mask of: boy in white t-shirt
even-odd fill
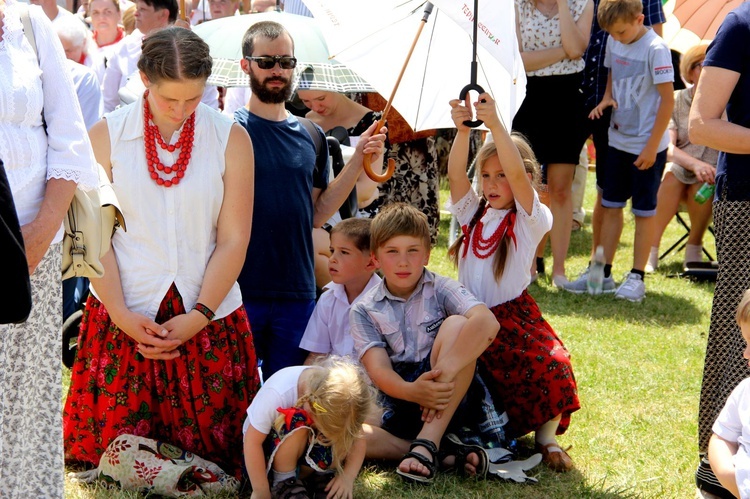
[[[644,273],[655,225],[657,194],[666,161],[666,150],[669,143],[667,128],[674,104],[673,89],[674,72],[669,47],[654,31],[644,25],[643,5],[641,0],[600,0],[597,16],[598,24],[611,35],[606,47],[604,65],[610,69],[606,90],[602,100],[588,117],[592,119],[600,119],[606,109],[613,107],[609,131],[609,149],[600,185],[602,189],[602,220],[601,241],[606,257],[605,279],[610,279],[613,261],[622,230],[622,212],[629,198],[636,228],[633,245],[633,267],[615,293],[615,297],[638,303],[645,297]],[[576,281],[565,288],[573,292],[585,283]]]
[[[328,284],[318,301],[300,343],[299,347],[310,352],[305,362],[308,366],[320,357],[332,354],[357,359],[349,329],[349,312],[352,305],[367,291],[382,280],[375,273],[375,266],[370,249],[370,219],[350,218],[337,223],[331,231],[331,254],[328,264],[332,282]]]
[[[708,452],[711,468],[721,485],[738,497],[743,499],[750,498],[750,378],[746,378],[734,389],[712,427],[713,434],[709,442]],[[743,357],[750,362],[750,290],[746,290],[737,310],[736,318],[746,344]]]

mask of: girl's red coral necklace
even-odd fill
[[[150,91],[146,90],[144,97],[144,142],[149,174],[154,181],[159,185],[166,187],[177,185],[184,176],[190,159],[194,141],[195,112],[193,112],[184,124],[178,140],[174,145],[167,144],[163,139],[157,127],[152,121],[152,116],[147,98]],[[176,162],[172,166],[166,167],[159,159],[156,148],[157,143],[163,149],[173,153],[175,149],[180,149],[180,153]],[[173,176],[170,178],[163,178],[161,174]]]

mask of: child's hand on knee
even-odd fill
[[[433,370],[424,373],[413,383],[414,389],[412,390],[413,402],[417,403],[421,407],[438,411],[442,411],[446,408],[454,393],[455,382],[440,382],[435,380],[441,375],[441,370]]]

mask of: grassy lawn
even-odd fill
[[[641,304],[617,301],[610,295],[597,297],[573,295],[553,288],[548,278],[542,278],[529,288],[545,316],[561,337],[572,355],[582,409],[573,415],[569,431],[559,439],[563,445],[572,445],[570,452],[577,469],[569,474],[554,474],[540,466],[530,472],[540,483],[532,485],[464,480],[450,474],[440,475],[432,487],[406,486],[392,470],[394,466],[368,465],[358,481],[355,497],[379,499],[407,497],[420,498],[611,498],[633,497],[672,498],[694,497],[693,473],[697,462],[697,408],[713,289],[713,285],[672,277],[681,270],[682,254],[673,254],[663,261],[658,271],[646,279],[647,297]],[[572,234],[567,273],[572,280],[586,265],[591,242],[589,218],[584,229]],[[626,212],[624,233],[613,271],[618,282],[632,265],[633,218]],[[137,498],[138,494],[113,492],[98,486],[83,486],[67,482],[66,498]],[[432,253],[430,269],[455,277],[456,273],[445,257],[448,223],[446,219],[441,222],[441,240]],[[663,249],[671,245],[684,231],[674,220],[663,237]],[[585,205],[589,213],[594,201],[593,174],[589,174],[589,186]],[[534,441],[527,437],[520,442],[528,454]],[[715,255],[713,237],[706,235],[707,250]],[[551,270],[551,258],[547,253],[547,268]]]

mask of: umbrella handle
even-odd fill
[[[378,183],[382,183],[390,179],[394,173],[395,169],[395,162],[392,158],[388,159],[386,171],[382,174],[378,174],[374,172],[371,166],[372,160],[378,155],[373,154],[371,155],[365,155],[363,158],[363,167],[366,174],[371,180]],[[376,127],[376,131],[379,131],[385,124],[385,115],[381,120],[379,120]]]
[[[463,88],[460,92],[459,99],[465,101],[468,97],[469,91],[474,90],[481,94],[485,92],[483,88],[479,85],[475,83],[470,83]],[[462,123],[466,126],[471,128],[475,128],[483,124],[483,120],[467,120]]]

